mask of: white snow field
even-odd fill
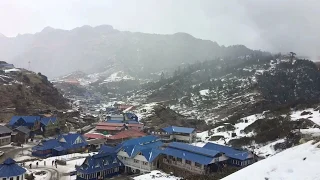
[[[160,171],[156,170],[154,170],[149,173],[132,178],[135,180],[180,180],[181,178],[173,176],[174,175],[169,175]]]
[[[290,148],[279,153],[264,160],[262,160],[241,170],[234,173],[224,178],[223,180],[320,180],[320,172],[318,168],[320,163],[320,153],[319,142],[315,144],[311,141],[291,148]]]

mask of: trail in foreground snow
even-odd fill
[[[320,148],[317,147],[320,143],[312,144],[312,141],[311,141],[304,144],[288,149],[277,154],[269,158],[260,161],[254,164],[232,174],[223,179],[224,180],[263,180],[267,179],[272,180],[320,180],[320,172],[318,168],[320,160]]]
[[[154,170],[149,173],[132,178],[135,180],[152,180],[150,179],[155,180],[180,180],[181,178],[170,175],[167,174],[157,170]]]

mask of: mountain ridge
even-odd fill
[[[255,52],[242,45],[224,47],[213,41],[196,38],[189,34],[185,33],[166,34],[168,35],[142,33],[138,32],[120,31],[115,29],[109,25],[95,26],[97,27],[85,26],[75,28],[71,30],[64,30],[47,27],[38,33],[21,35],[11,38],[0,38],[0,59],[19,65],[19,67],[28,67],[28,62],[31,61],[31,66],[35,71],[47,74],[50,78],[59,76],[79,70],[92,73],[102,70],[111,63],[117,63],[122,70],[127,71],[132,71],[131,77],[135,75],[148,77],[149,74],[158,71],[171,70],[176,68],[185,64],[212,59],[216,57],[249,55]]]

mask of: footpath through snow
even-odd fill
[[[262,160],[241,170],[234,173],[224,178],[223,180],[320,180],[319,161],[320,163],[320,148],[317,147],[320,143],[312,144],[312,141],[311,141],[304,144],[290,148],[275,155],[264,160]]]

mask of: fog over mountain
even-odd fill
[[[91,73],[95,73],[103,71],[124,71],[134,77],[148,76],[152,73],[170,72],[179,66],[198,61],[210,60],[217,57],[223,57],[230,56],[235,57],[249,55],[254,52],[242,45],[232,46],[227,47],[223,46],[219,46],[216,42],[198,39],[186,33],[176,33],[172,35],[164,35],[141,33],[135,33],[117,30],[109,25],[102,25],[96,27],[84,26],[70,30],[63,30],[46,27],[40,33],[25,35],[20,35],[14,38],[0,38],[0,44],[1,50],[0,59],[7,59],[21,67],[28,67],[30,62],[30,68],[35,71],[44,73],[50,77],[54,77],[64,75],[71,72],[79,70]]]
[[[70,70],[83,70],[80,66],[84,66],[88,69],[92,66],[101,66],[101,59],[113,59],[118,62],[119,58],[114,59],[114,53],[105,54],[104,48],[97,43],[94,48],[89,44],[93,42],[102,41],[102,37],[88,33],[87,36],[82,37],[78,36],[91,28],[87,25],[94,27],[104,24],[109,24],[120,31],[165,34],[174,34],[180,32],[184,32],[198,38],[211,41],[226,46],[238,44],[242,44],[252,49],[259,49],[272,52],[288,52],[293,51],[300,55],[308,56],[314,60],[318,59],[319,54],[317,50],[320,45],[318,33],[320,29],[320,23],[316,20],[320,15],[320,2],[313,0],[285,0],[281,1],[273,0],[232,0],[228,1],[220,0],[216,1],[204,0],[188,2],[181,0],[171,0],[155,1],[151,0],[127,1],[123,0],[117,1],[99,1],[95,3],[83,0],[62,1],[64,0],[48,1],[35,0],[32,4],[21,0],[0,2],[0,34],[0,46],[1,60],[13,62],[24,67],[28,67],[27,61],[31,61],[33,70],[40,71],[45,67],[49,77],[70,72],[69,69],[61,69],[58,65],[62,62],[69,66]],[[67,57],[78,64],[83,62],[75,60],[88,57],[92,61],[88,64],[75,65],[67,61],[62,61]],[[193,55],[193,61],[204,60],[212,55],[202,53],[200,57]],[[55,29],[72,30],[71,32],[79,31],[70,37],[66,31],[58,30],[53,35],[49,33]],[[185,48],[180,53],[187,57],[192,58],[189,54],[194,54],[194,52],[186,52]],[[96,55],[92,56],[88,51],[95,51]],[[41,66],[37,64],[42,60],[46,62]],[[172,42],[167,41],[172,46],[176,45]],[[134,44],[135,52],[139,48]],[[138,56],[136,52],[131,59]],[[54,47],[48,50],[45,46]],[[115,44],[109,44],[113,49]],[[95,40],[88,40],[94,36]],[[42,31],[45,26],[54,28],[46,28]],[[153,43],[158,43],[153,40],[149,39]],[[51,54],[58,51],[62,53]],[[44,45],[38,44],[45,41]],[[82,27],[81,30],[75,27]],[[178,52],[179,47],[175,46]],[[182,61],[178,60],[177,65]],[[114,40],[119,37],[114,36]],[[86,40],[91,41],[86,44]],[[13,38],[6,38],[4,36]]]

